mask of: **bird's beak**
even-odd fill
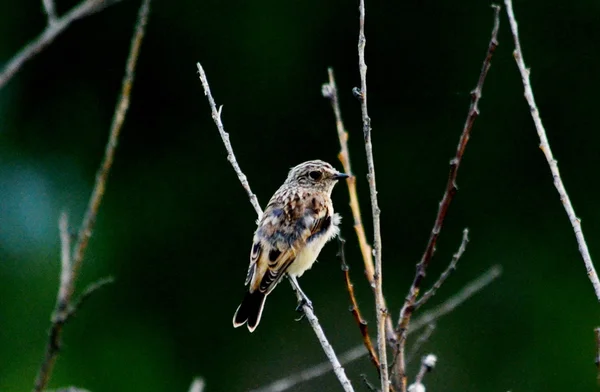
[[[340,173],[338,172],[332,177],[337,180],[344,179],[350,177],[348,174],[344,173]]]

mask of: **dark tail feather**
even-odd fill
[[[250,332],[254,331],[260,321],[266,297],[265,293],[259,292],[258,290],[252,293],[247,292],[242,302],[236,311],[233,320],[233,326],[236,328],[247,322],[247,326]]]

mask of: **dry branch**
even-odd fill
[[[9,60],[4,68],[0,73],[0,89],[20,70],[24,63],[32,58],[52,42],[60,34],[75,21],[103,9],[106,6],[117,2],[120,0],[86,0],[75,6],[62,17],[57,17],[54,8],[54,4],[53,0],[43,0],[44,9],[48,18],[48,22],[46,27],[42,33],[24,47]]]
[[[241,170],[238,163],[230,141],[229,134],[224,129],[221,118],[222,105],[217,109],[215,102],[212,96],[206,75],[200,63],[197,63],[197,66],[204,92],[208,99],[211,110],[211,116],[217,127],[227,152],[227,159],[232,166],[242,186],[247,193],[251,203],[260,220],[263,212],[259,204],[256,196],[252,191],[246,176]]]
[[[424,388],[423,381],[424,377],[428,372],[432,371],[435,366],[437,361],[437,357],[433,354],[429,354],[422,358],[421,365],[418,373],[415,379],[415,381],[408,389],[409,392],[416,391],[414,392],[421,391],[425,391],[425,386]]]
[[[128,108],[135,68],[148,17],[150,0],[144,0],[139,10],[134,35],[132,39],[130,51],[126,66],[126,72],[122,84],[121,96],[117,104],[104,157],[96,176],[96,181],[84,217],[75,246],[71,253],[67,214],[63,213],[59,221],[61,244],[61,268],[60,283],[44,358],[37,375],[34,387],[35,392],[43,391],[48,383],[60,349],[60,343],[64,325],[73,316],[88,297],[99,288],[110,282],[112,278],[102,280],[89,286],[76,302],[72,300],[77,278],[94,225],[99,207],[106,187],[106,183],[114,156],[120,131]]]
[[[500,22],[499,17],[500,7],[494,4],[494,24],[489,44],[476,87],[471,93],[471,102],[467,117],[458,145],[455,157],[450,162],[450,169],[446,188],[438,209],[437,215],[424,253],[420,261],[417,265],[417,271],[410,289],[400,313],[397,329],[398,339],[398,349],[396,353],[399,359],[395,360],[397,367],[396,372],[397,382],[401,384],[402,391],[406,392],[406,365],[404,357],[406,334],[419,292],[422,281],[425,277],[426,271],[434,252],[437,241],[450,205],[457,191],[456,178],[471,132],[474,122],[479,113],[478,104],[481,97],[484,82],[491,64],[491,59],[498,44],[497,37]]]
[[[49,25],[55,23],[56,23],[57,16],[56,14],[54,0],[42,0],[43,6],[44,6],[44,10],[47,16],[47,22]]]
[[[375,171],[371,135],[371,120],[368,114],[367,97],[367,82],[366,78],[367,66],[365,62],[365,48],[366,44],[365,29],[365,0],[360,0],[359,7],[359,30],[358,49],[360,80],[361,80],[360,96],[363,130],[367,162],[369,188],[371,201],[374,236],[374,247],[373,251],[375,259],[375,272],[373,276],[377,319],[377,342],[379,354],[380,366],[380,374],[381,390],[385,392],[389,390],[389,384],[388,367],[386,347],[386,320],[389,315],[385,303],[383,292],[381,227],[380,222],[380,209],[378,205]]]
[[[458,262],[462,256],[465,250],[469,240],[468,234],[469,232],[466,227],[463,231],[463,235],[461,243],[456,253],[454,254],[450,263],[434,284],[431,289],[424,293],[420,299],[414,303],[414,310],[415,311],[424,305],[437,291],[443,284],[450,275],[456,268]]]
[[[365,348],[367,349],[371,361],[375,366],[379,375],[380,369],[380,363],[376,352],[372,344],[368,331],[367,322],[362,317],[354,292],[354,288],[350,278],[349,267],[346,262],[345,257],[344,248],[345,240],[338,236],[339,244],[339,254],[341,261],[341,268],[344,274],[344,277],[351,304],[350,310],[353,315],[356,322],[359,327]]]
[[[524,89],[524,96],[529,106],[531,115],[540,141],[540,148],[545,156],[553,178],[553,181],[572,226],[578,245],[579,250],[583,259],[587,274],[593,286],[598,301],[600,301],[600,281],[589,252],[588,247],[581,226],[581,220],[577,217],[561,177],[556,159],[554,157],[535,101],[533,92],[530,81],[530,71],[525,64],[519,38],[518,27],[514,14],[511,0],[505,0],[506,9],[515,45],[515,49],[513,54],[521,76]]]
[[[228,154],[227,158],[237,175],[239,180],[249,196],[250,201],[256,212],[260,221],[263,212],[256,197],[252,191],[246,177],[239,167],[229,139],[229,135],[225,131],[221,119],[221,112],[222,106],[217,110],[215,102],[212,96],[206,75],[199,61],[197,67],[202,85],[209,102],[213,119],[219,131]],[[303,302],[303,310],[321,345],[323,350],[328,358],[340,383],[346,392],[354,391],[350,382],[332,347],[329,343],[317,319],[311,306]],[[293,278],[288,275],[290,283],[298,296],[299,300],[302,299],[298,283]]]
[[[496,265],[465,286],[458,292],[437,307],[429,311],[425,312],[412,323],[406,335],[410,335],[419,331],[425,327],[433,323],[454,310],[475,294],[480,291],[501,275],[502,271],[501,267]],[[307,382],[326,374],[332,370],[331,362],[323,362],[305,369],[305,370],[295,373],[274,381],[262,387],[249,391],[252,392],[282,392],[292,388],[300,383]],[[362,343],[342,353],[339,357],[341,365],[344,365],[364,357],[368,353]]]
[[[323,96],[329,99],[333,110],[336,122],[336,127],[341,149],[338,158],[342,164],[345,172],[351,176],[345,180],[349,190],[350,205],[354,222],[354,227],[358,240],[361,253],[365,267],[365,274],[372,288],[375,289],[373,257],[372,249],[367,240],[364,228],[362,221],[361,212],[358,200],[356,184],[356,178],[352,172],[348,146],[348,134],[343,123],[339,103],[338,94],[333,69],[328,67],[328,83],[324,84],[322,88],[322,92]],[[394,331],[391,318],[387,316],[386,321],[386,326],[387,338],[389,342],[394,343],[396,339],[395,331]],[[387,308],[384,297],[384,307]]]

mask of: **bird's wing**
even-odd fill
[[[250,292],[258,290],[267,294],[273,290],[303,247],[313,238],[327,231],[331,224],[332,218],[327,205],[321,196],[289,201],[282,207],[271,205],[267,207],[254,237],[250,260],[250,265],[246,281]]]

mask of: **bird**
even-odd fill
[[[307,298],[298,287],[296,279],[312,266],[325,244],[339,234],[340,215],[334,212],[331,196],[332,190],[338,181],[349,177],[349,175],[338,171],[331,165],[321,160],[312,160],[300,164],[292,168],[282,186],[275,192],[257,223],[250,254],[250,262],[245,283],[247,290],[233,317],[233,326],[236,328],[246,324],[249,331],[253,332],[260,322],[266,298],[286,274],[294,281],[306,304],[311,305]]]

